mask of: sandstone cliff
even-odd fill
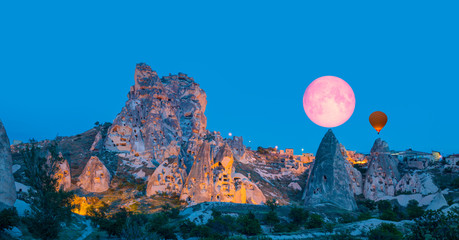
[[[306,185],[304,195],[304,200],[306,205],[331,204],[347,210],[355,210],[357,207],[354,197],[354,193],[352,189],[351,182],[346,166],[347,162],[344,158],[340,150],[340,144],[330,128],[327,132],[321,142],[317,152],[316,157],[310,172]]]
[[[0,119],[0,180],[1,178],[0,185],[0,209],[6,207],[6,206],[10,207],[14,205],[16,198],[15,182],[13,177],[12,166],[12,161],[10,145],[8,137],[3,124]]]
[[[79,178],[79,182],[78,185],[85,190],[89,192],[103,192],[109,189],[110,183],[110,174],[108,170],[105,166],[99,159],[98,157],[94,156],[90,158],[90,159],[86,165],[82,173]]]

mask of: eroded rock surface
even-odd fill
[[[432,177],[429,173],[413,172],[411,173],[406,173],[399,181],[396,186],[396,191],[400,193],[412,193],[410,194],[420,193],[423,195],[427,195],[432,193],[436,193],[439,189],[433,182]]]
[[[16,196],[15,183],[12,170],[12,158],[11,154],[10,143],[5,129],[3,124],[0,119],[0,180],[1,178],[0,185],[0,209],[13,206],[16,200]]]
[[[371,157],[366,175],[363,192],[365,198],[372,200],[377,200],[382,198],[386,196],[394,196],[396,191],[396,186],[400,178],[400,175],[397,167],[398,165],[398,160],[394,157],[389,154],[389,147],[387,143],[378,138],[375,142],[371,150]]]
[[[171,194],[180,195],[187,176],[186,168],[184,166],[183,162],[176,157],[171,157],[162,162],[162,164],[155,170],[153,174],[149,177],[147,187],[147,196],[151,196],[160,193],[164,193]]]
[[[330,128],[323,138],[317,151],[316,157],[305,187],[304,198],[306,205],[331,204],[347,210],[355,210],[357,207],[355,200],[350,177],[346,168],[347,160],[344,159],[340,149],[340,144]]]
[[[110,173],[103,163],[99,159],[98,157],[94,156],[90,158],[90,159],[86,165],[82,173],[79,178],[79,186],[85,190],[89,192],[103,192],[108,190],[110,185],[110,177],[111,177]]]
[[[204,114],[207,102],[205,93],[193,79],[181,73],[160,78],[148,65],[142,63],[136,65],[135,76],[135,85],[130,88],[127,102],[114,121],[108,132],[105,144],[106,149],[126,153],[147,160],[153,159],[156,163],[162,163],[165,159],[179,154],[182,147],[186,146],[186,151],[190,154],[195,155],[198,147],[207,133],[206,128],[206,118]]]

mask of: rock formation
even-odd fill
[[[233,165],[234,161],[234,156],[232,148],[226,143],[220,144],[214,140],[210,142],[205,141],[202,145],[194,162],[182,191],[180,198],[190,203],[198,203],[207,201],[226,202],[260,204],[266,202],[266,198],[258,186],[242,174],[236,173]],[[212,158],[214,152],[216,151],[215,158]]]
[[[199,150],[189,174],[187,178],[185,186],[182,191],[180,199],[190,202],[198,203],[203,202],[211,201],[213,190],[213,175],[212,168],[211,147],[210,143],[206,141],[202,145]]]
[[[233,166],[234,159],[232,151],[228,144],[225,144],[216,155],[215,160],[212,167],[213,171],[213,177],[214,187],[211,199],[214,201],[229,202],[233,202],[236,190],[232,176]]]
[[[62,161],[57,163],[57,170],[54,176],[58,179],[58,185],[60,189],[61,187],[64,191],[68,191],[71,187],[71,177],[69,164],[67,160],[63,159]]]
[[[362,194],[362,189],[363,185],[362,176],[361,172],[354,168],[352,164],[356,163],[357,162],[364,162],[366,161],[365,157],[361,154],[358,154],[352,151],[347,151],[344,146],[340,143],[340,150],[345,160],[345,164],[347,172],[350,177],[351,181],[351,186],[353,191],[355,195],[359,195]]]
[[[387,143],[378,138],[375,142],[371,150],[371,157],[366,175],[363,191],[365,198],[372,200],[377,200],[386,196],[394,196],[395,194],[396,186],[400,177],[400,175],[397,167],[398,165],[398,160],[389,154],[389,147]]]
[[[370,152],[372,156],[375,156],[379,154],[389,154],[390,152],[389,146],[387,142],[383,141],[381,138],[377,138],[379,139],[376,139],[373,146],[372,147]]]
[[[135,76],[135,85],[131,87],[126,104],[116,118],[108,131],[105,146],[108,150],[126,153],[148,161],[152,160],[161,164],[165,159],[179,154],[186,141],[186,151],[190,154],[195,155],[198,147],[207,133],[206,126],[206,118],[204,114],[206,106],[206,94],[193,79],[182,73],[161,78],[147,65],[142,63],[136,65]]]
[[[307,180],[304,195],[305,205],[315,205],[327,203],[348,210],[353,210],[357,209],[353,191],[351,185],[351,180],[346,169],[346,162],[340,150],[340,144],[330,128],[323,138],[317,151],[316,157]]]
[[[85,190],[89,192],[103,192],[109,189],[110,181],[110,174],[108,170],[105,166],[99,159],[99,158],[93,155],[87,163],[82,173],[79,178],[79,186]]]
[[[16,200],[16,196],[15,183],[12,170],[12,159],[11,154],[10,143],[2,121],[0,119],[0,180],[1,178],[0,185],[0,209],[13,206]]]
[[[171,157],[162,162],[162,163],[154,172],[148,179],[147,190],[146,189],[147,196],[151,196],[155,194],[162,193],[173,194],[180,195],[184,184],[186,180],[187,174],[186,170],[183,166],[185,165],[176,157]]]
[[[420,193],[423,195],[427,195],[432,193],[436,193],[439,190],[437,186],[433,183],[432,176],[428,173],[412,172],[414,173],[406,173],[399,181],[396,186],[396,192],[403,193],[407,193],[411,194]]]

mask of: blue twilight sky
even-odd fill
[[[459,153],[459,79],[458,75],[459,57],[459,5],[452,1],[304,1],[185,1],[106,2],[92,1],[15,1],[3,1],[0,6],[0,117],[6,126],[10,139],[27,140],[31,138],[42,139],[76,134],[92,128],[95,121],[112,121],[124,105],[130,87],[134,82],[135,63],[146,62],[161,75],[183,72],[193,77],[207,93],[207,107],[208,129],[220,131],[225,137],[230,132],[244,137],[246,144],[252,147],[265,146],[294,147],[296,152],[315,152],[326,130],[312,123],[305,114],[302,105],[302,96],[309,83],[320,76],[329,75],[338,76],[349,83],[356,95],[356,109],[349,121],[334,129],[335,135],[349,149],[368,152],[378,136],[368,122],[369,113],[378,110],[386,112],[390,120],[380,135],[393,149],[402,150],[410,147],[425,151],[438,150],[444,153]]]

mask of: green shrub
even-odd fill
[[[403,235],[396,227],[394,224],[381,223],[379,226],[371,230],[370,230],[368,238],[370,240],[397,240],[402,239]]]
[[[387,210],[385,210],[381,213],[379,218],[383,220],[394,221],[399,221],[399,219],[397,215],[393,210],[389,209]]]
[[[323,217],[321,215],[315,214],[311,214],[309,217],[307,222],[306,223],[306,228],[310,229],[315,228],[319,228],[323,226],[324,222]]]
[[[378,208],[378,209],[381,213],[387,210],[391,210],[392,208],[392,204],[387,200],[381,200],[376,203]]]
[[[344,213],[344,215],[343,213],[339,220],[341,224],[342,223],[350,223],[355,221],[356,220],[352,215],[348,213]]]
[[[299,225],[303,225],[307,220],[309,216],[309,212],[303,208],[295,206],[293,207],[292,207],[289,213],[289,217],[292,221],[293,224]]]
[[[11,229],[19,223],[19,219],[18,214],[16,208],[12,207],[14,208],[9,208],[3,209],[0,213],[0,232],[5,230],[7,229]]]
[[[358,217],[359,222],[360,221],[367,220],[372,218],[372,215],[371,214],[367,212],[362,212],[364,213],[360,213]]]
[[[240,226],[239,227],[239,232],[245,235],[251,236],[260,234],[262,232],[261,227],[259,222],[255,217],[255,215],[251,212],[247,213],[249,214],[240,215],[237,220]]]
[[[424,215],[414,220],[415,224],[411,228],[411,233],[405,238],[409,240],[426,239],[456,239],[459,235],[459,209],[454,209],[457,211],[450,211],[446,214],[439,210],[434,211],[430,210],[425,211]]]
[[[415,200],[410,200],[408,203],[406,211],[407,211],[408,217],[410,219],[412,219],[420,217],[424,214],[424,212],[423,208],[419,206],[419,203]]]

